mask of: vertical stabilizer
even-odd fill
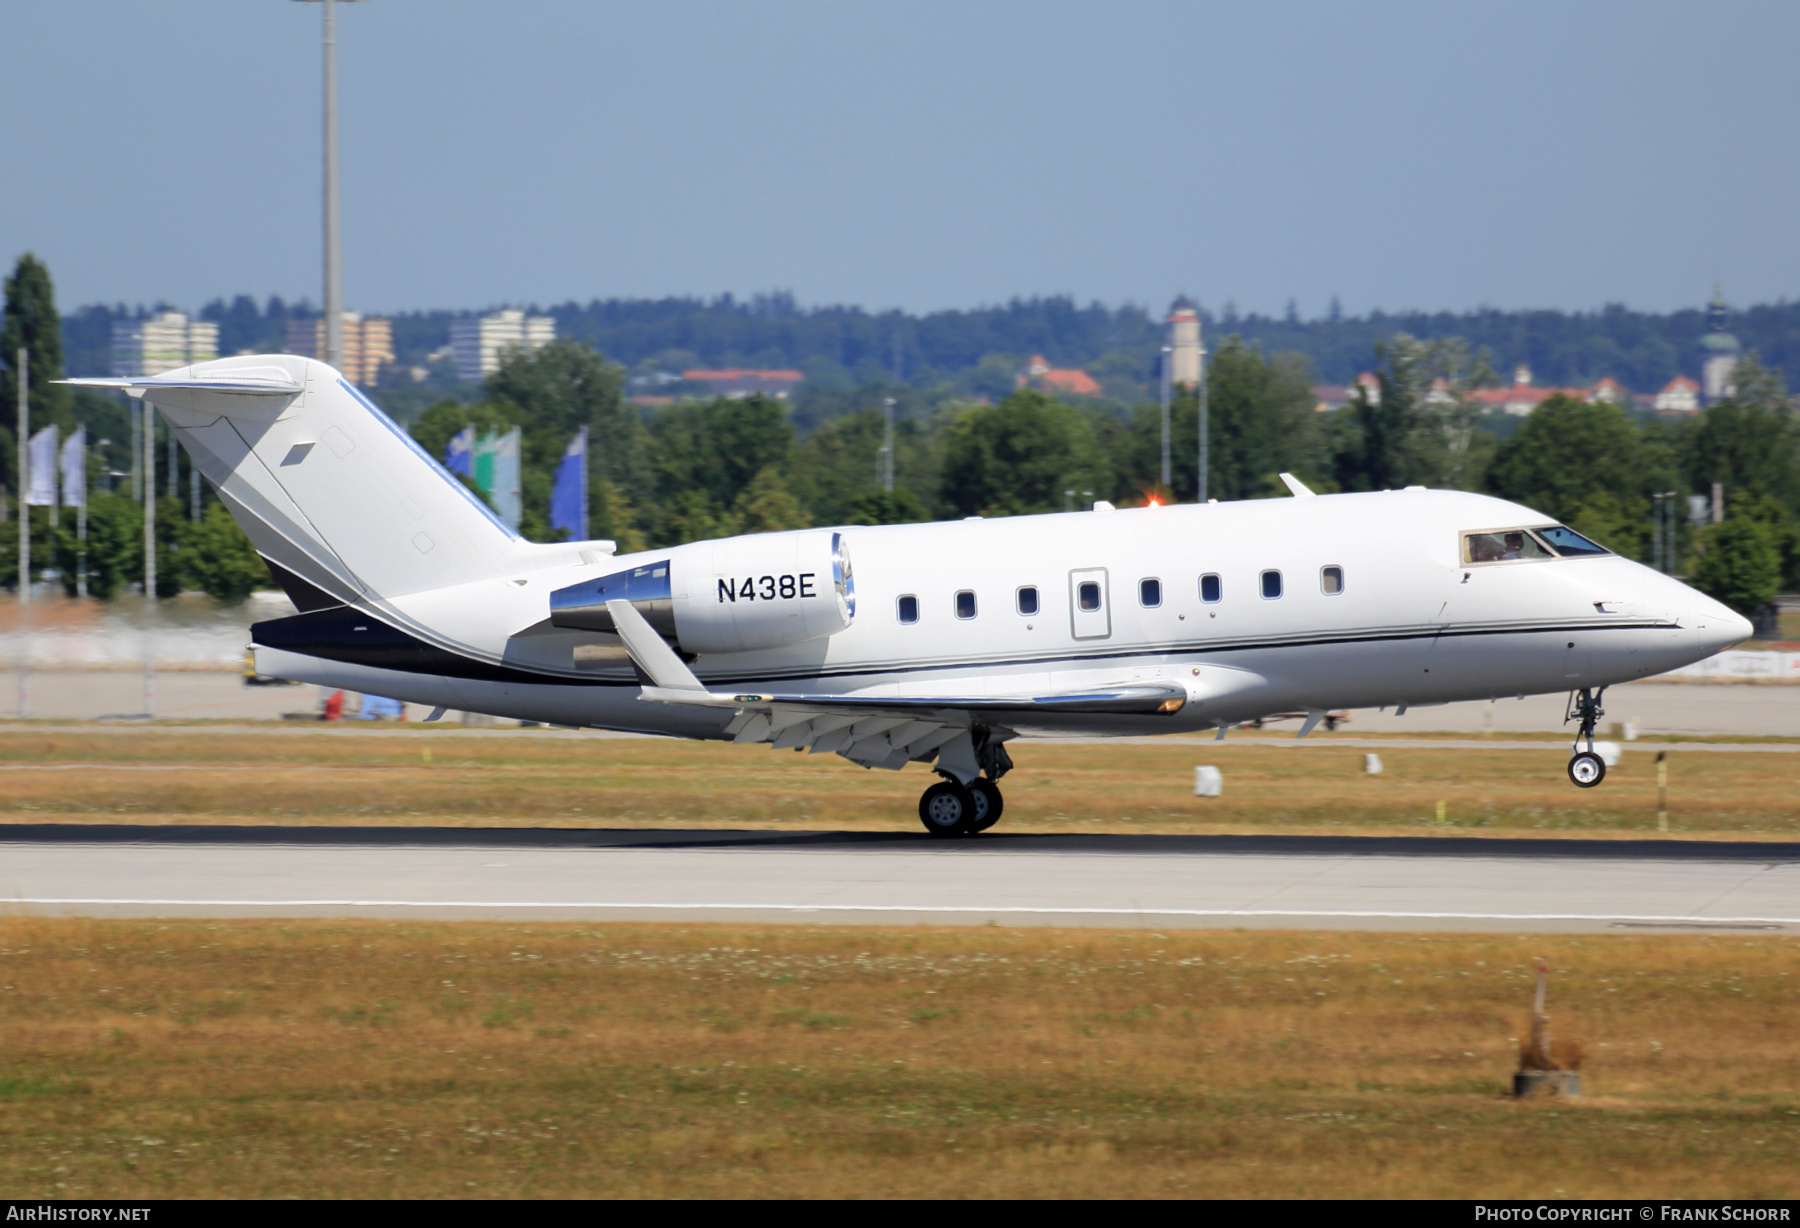
[[[262,555],[279,567],[342,602],[377,600],[498,575],[517,562],[521,539],[336,370],[320,362],[289,354],[223,359],[137,380],[70,381],[119,387],[154,404]]]

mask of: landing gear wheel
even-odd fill
[[[920,818],[925,828],[933,837],[950,838],[963,836],[975,830],[977,803],[971,791],[953,780],[944,780],[928,788],[921,797],[919,807]]]
[[[1575,754],[1569,762],[1567,770],[1570,780],[1578,787],[1591,788],[1600,784],[1604,778],[1606,770],[1605,763],[1597,753],[1586,751]]]
[[[998,786],[990,779],[978,778],[968,787],[975,800],[975,818],[971,828],[974,833],[984,831],[995,825],[1003,814],[1004,802]]]

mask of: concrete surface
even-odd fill
[[[949,843],[906,834],[542,830],[87,827],[48,825],[6,828],[0,858],[0,904],[39,915],[396,917],[954,924],[1612,932],[1800,933],[1800,846],[1709,842],[1226,836],[998,836]]]

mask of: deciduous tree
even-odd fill
[[[1694,586],[1747,617],[1759,609],[1777,592],[1781,576],[1780,553],[1772,534],[1764,525],[1746,517],[1737,517],[1711,527],[1701,534],[1698,565],[1692,578]]]
[[[1104,489],[1099,480],[1104,475],[1090,422],[1080,410],[1036,390],[1018,390],[995,407],[970,407],[954,419],[945,435],[940,500],[953,515],[1013,515],[1064,510],[1066,489]]]

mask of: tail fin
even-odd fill
[[[531,548],[334,368],[293,354],[227,358],[137,380],[69,380],[119,388],[153,402],[262,556],[333,603],[378,600],[494,576],[516,568]]]

